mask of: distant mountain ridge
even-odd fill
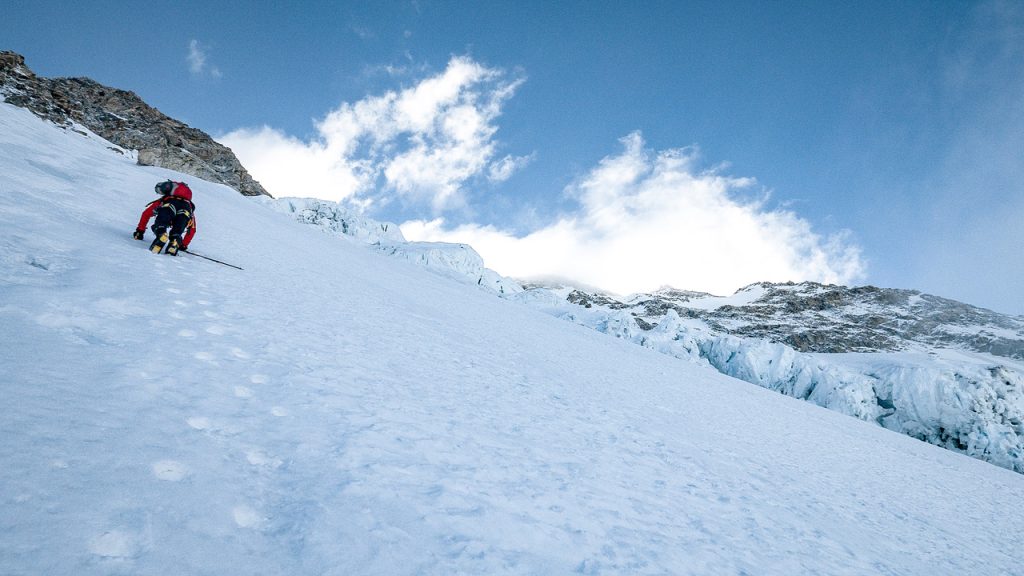
[[[652,329],[670,308],[682,317],[699,319],[716,332],[783,343],[801,352],[835,353],[856,352],[888,352],[905,350],[912,344],[948,348],[956,348],[1022,360],[1024,356],[1024,319],[1001,314],[952,300],[912,290],[883,288],[871,286],[849,287],[808,282],[775,284],[762,282],[739,289],[733,299],[717,298],[709,294],[668,289],[633,296],[620,302],[609,295],[574,290],[567,295],[567,301],[585,306],[602,305],[614,310],[628,310],[642,330]]]
[[[138,150],[138,164],[156,166],[183,172],[210,181],[225,184],[248,196],[269,195],[267,191],[250,175],[230,149],[216,142],[207,134],[169,117],[147,104],[133,92],[108,87],[87,78],[43,78],[36,75],[26,66],[23,55],[8,51],[0,51],[0,95],[8,103],[28,109],[37,115],[67,128],[77,123],[125,150]]]

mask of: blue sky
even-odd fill
[[[363,206],[371,217],[400,222],[409,237],[469,242],[501,273],[519,275],[562,275],[621,292],[667,285],[723,293],[757,280],[820,280],[918,289],[1006,312],[1024,314],[1024,162],[1024,7],[1016,2],[421,2],[200,3],[6,2],[0,45],[26,55],[28,66],[45,76],[84,76],[136,92],[152,105],[231,144],[248,168],[277,195],[319,195]]]

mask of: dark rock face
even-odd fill
[[[573,290],[567,297],[567,301],[582,306],[586,308],[590,308],[595,305],[607,307],[611,309],[620,309],[628,306],[606,296],[598,294],[588,294],[579,290]]]
[[[40,78],[26,67],[22,56],[13,52],[0,51],[0,92],[7,103],[26,108],[41,117],[63,127],[77,122],[105,139],[125,149],[138,150],[138,164],[158,166],[190,174],[202,179],[225,184],[248,196],[269,195],[267,191],[249,175],[230,149],[216,142],[203,132],[171,118],[148,105],[132,92],[107,87],[87,78]]]

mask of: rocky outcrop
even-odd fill
[[[190,174],[202,179],[225,184],[248,196],[269,195],[267,191],[247,172],[230,149],[216,142],[205,133],[167,116],[144,102],[133,92],[107,87],[87,78],[44,78],[37,76],[25,66],[24,57],[13,52],[0,51],[0,93],[7,103],[26,108],[43,118],[62,126],[80,124],[110,142],[125,149],[138,151],[137,162],[142,165],[158,166]]]
[[[986,353],[1020,360],[1024,359],[1024,319],[1001,314],[952,300],[911,290],[879,288],[872,286],[850,287],[805,282],[780,284],[760,283],[743,288],[730,298],[718,298],[697,293],[685,293],[682,298],[679,291],[663,291],[635,296],[626,302],[603,303],[603,295],[584,295],[577,298],[601,303],[610,308],[625,308],[644,325],[655,326],[670,308],[682,317],[700,320],[716,333],[783,343],[800,352],[829,353],[900,351],[913,344]]]

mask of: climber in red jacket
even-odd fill
[[[133,236],[137,240],[143,240],[146,226],[155,213],[156,218],[152,228],[157,237],[150,247],[151,252],[158,253],[166,246],[166,254],[176,255],[179,250],[186,250],[196,231],[195,207],[192,201],[192,192],[186,183],[167,180],[156,185],[155,190],[161,197],[149,203],[143,212]]]

